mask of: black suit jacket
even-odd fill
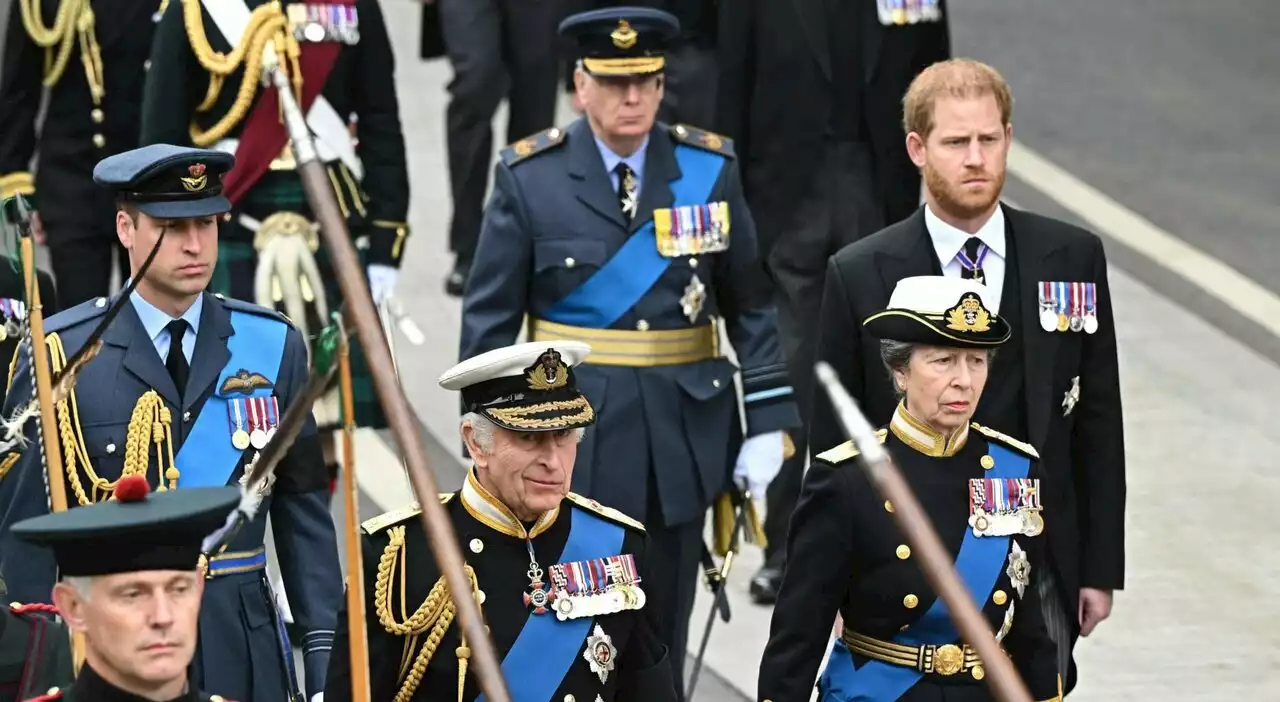
[[[1104,249],[1098,236],[1072,225],[1002,205],[1015,253],[1010,265],[1018,267],[1021,309],[1000,311],[1023,333],[1026,407],[1012,410],[1025,412],[1030,435],[1022,438],[1037,447],[1049,482],[1043,500],[1051,551],[1070,608],[1068,621],[1076,626],[1076,603],[1080,586],[1119,590],[1123,586],[1124,550],[1125,459],[1115,331]],[[879,357],[879,341],[862,333],[862,320],[885,307],[898,280],[912,276],[937,274],[938,262],[925,224],[923,207],[912,216],[837,252],[828,265],[819,329],[818,358],[829,362],[875,426],[888,422],[897,403],[892,383]],[[1080,281],[1097,283],[1099,327],[1095,334],[1046,332],[1038,325],[1038,281]],[[814,392],[810,444],[818,453],[846,440],[824,392]],[[1063,398],[1077,376],[1082,390],[1072,413],[1064,415]]]
[[[829,144],[825,136],[833,103],[833,76],[828,25],[823,0],[721,0],[719,22],[719,61],[718,130],[733,138],[740,157],[746,194],[762,230],[762,251],[767,251],[785,228],[788,215],[800,203]],[[920,175],[906,153],[901,101],[911,81],[924,68],[951,55],[945,0],[942,22],[889,28],[880,24],[875,2],[860,2],[863,12],[860,35],[849,39],[860,42],[863,60],[861,108],[869,134],[879,198],[885,203],[885,222],[895,222],[909,215],[919,202]]]

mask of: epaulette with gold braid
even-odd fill
[[[567,496],[569,500],[578,506],[615,522],[643,532],[645,528],[643,524],[618,510],[605,506],[596,501],[573,492],[569,492]]]
[[[1036,449],[1028,443],[1013,438],[1001,432],[979,424],[975,422],[970,426],[988,438],[995,441],[1000,444],[1018,451],[1030,458],[1037,460],[1040,458]]]
[[[670,127],[670,133],[680,143],[719,154],[732,159],[735,155],[733,148],[733,143],[731,139],[700,128],[685,124],[678,124]]]
[[[565,131],[557,127],[553,127],[520,140],[502,149],[500,156],[505,164],[509,167],[563,143],[565,138]]]
[[[375,534],[402,521],[418,516],[421,512],[421,506],[415,501],[400,508],[392,510],[366,520],[361,525],[362,530],[369,535]],[[439,493],[440,502],[445,505],[453,498],[456,493]]]
[[[853,441],[851,440],[817,455],[818,459],[833,465],[838,465],[857,456],[860,452],[854,445]],[[887,429],[879,429],[876,434],[878,439],[881,444],[885,442],[887,435]]]

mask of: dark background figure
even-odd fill
[[[950,43],[945,0],[921,3],[918,17],[882,15],[878,3],[843,0],[742,0],[721,3],[718,24],[720,70],[716,125],[735,142],[746,195],[758,227],[761,253],[775,286],[781,336],[800,407],[807,425],[818,314],[813,301],[820,299],[826,262],[838,249],[909,215],[919,205],[920,177],[905,150],[901,100],[914,76],[930,64],[950,56]],[[770,545],[764,567],[752,581],[752,597],[761,604],[774,601],[784,566],[786,530],[800,490],[807,446],[803,440],[768,492],[765,530]]]
[[[14,356],[21,333],[21,327],[28,313],[21,261],[17,256],[0,256],[0,331],[0,356],[7,379],[12,370]],[[60,309],[53,280],[47,272],[37,269],[37,278],[43,316],[47,318],[57,313]],[[0,479],[4,474],[4,464],[0,461]],[[22,382],[30,382],[29,377]],[[8,381],[4,387],[7,392]]]
[[[561,15],[559,0],[439,0],[439,22],[443,33],[444,45],[455,74],[448,86],[450,98],[446,113],[446,140],[453,211],[450,228],[450,247],[456,262],[446,281],[446,293],[455,296],[462,295],[479,236],[493,149],[492,119],[504,97],[509,107],[506,144],[550,127],[554,124],[559,70],[556,27]]]
[[[36,227],[49,246],[52,266],[63,304],[72,306],[91,298],[109,294],[113,266],[127,277],[127,261],[115,235],[115,208],[110,196],[94,186],[90,173],[100,159],[137,147],[143,88],[156,13],[162,0],[94,0],[86,29],[81,30],[73,20],[66,30],[72,47],[66,61],[57,61],[59,42],[48,50],[37,44],[20,14],[21,2],[12,3],[5,33],[0,95],[0,200],[17,192],[38,194]],[[43,44],[51,37],[59,2],[41,1],[43,25],[36,28]],[[45,79],[53,81],[44,120],[37,136],[37,127]],[[28,170],[37,151],[34,180]],[[85,45],[92,46],[90,57],[81,54]],[[53,58],[52,73],[44,67]]]
[[[725,0],[598,0],[562,0],[566,15],[593,9],[622,6],[649,7],[667,11],[678,19],[681,29],[668,54],[664,77],[664,97],[658,113],[658,120],[668,124],[711,125],[715,123],[716,89],[719,72],[716,53],[719,17],[717,5]],[[573,94],[573,60],[569,59],[565,73],[566,89]]]

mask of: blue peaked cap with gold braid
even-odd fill
[[[93,170],[94,183],[111,188],[119,202],[131,205],[147,215],[159,219],[181,219],[211,216],[228,212],[232,206],[222,191],[222,178],[235,164],[235,156],[221,151],[191,148],[162,144],[153,144],[111,156],[100,161]]]
[[[565,19],[559,26],[559,34],[577,42],[577,56],[589,74],[600,76],[622,76],[647,75],[661,72],[665,66],[665,56],[671,41],[679,34],[680,24],[676,17],[662,10],[642,7],[611,7],[575,14]]]

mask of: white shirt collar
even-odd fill
[[[926,227],[930,236],[940,263],[944,267],[957,256],[971,236],[976,236],[995,254],[1002,259],[1006,259],[1005,217],[1001,206],[997,206],[993,214],[975,234],[971,235],[945,222],[934,213],[926,203],[925,208]]]
[[[174,319],[143,298],[135,289],[131,294],[130,299],[147,334],[149,339],[156,343],[161,333],[165,331],[167,325]],[[198,335],[203,304],[203,294],[200,294],[191,305],[180,317],[188,322],[193,338]]]

